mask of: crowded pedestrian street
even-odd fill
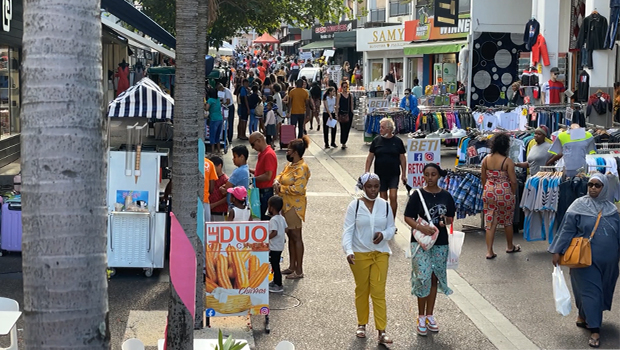
[[[555,311],[551,276],[553,268],[547,242],[524,242],[522,233],[515,234],[515,244],[521,244],[522,253],[504,254],[503,232],[498,232],[495,245],[498,257],[492,260],[485,260],[484,231],[467,231],[458,269],[448,271],[448,282],[454,293],[449,296],[438,295],[435,315],[441,331],[424,337],[417,336],[415,326],[417,308],[415,299],[411,294],[411,259],[406,259],[404,251],[409,247],[410,229],[404,224],[403,213],[407,200],[407,191],[401,186],[398,193],[399,208],[396,220],[398,232],[390,244],[393,253],[390,258],[386,289],[387,309],[387,331],[394,341],[390,349],[582,349],[587,330],[575,327],[576,309],[564,318]],[[264,332],[263,316],[251,316],[252,331],[247,330],[248,317],[227,317],[225,322],[213,318],[213,324],[241,337],[246,337],[255,349],[273,349],[281,340],[288,340],[301,350],[377,349],[376,333],[371,320],[366,340],[355,337],[356,318],[354,298],[355,283],[341,246],[343,222],[347,206],[354,196],[357,179],[363,172],[368,149],[361,132],[352,129],[348,150],[322,149],[322,132],[309,131],[312,142],[304,157],[312,173],[308,186],[308,206],[303,234],[305,244],[304,279],[284,280],[284,293],[270,295],[270,334]],[[147,350],[157,349],[156,343],[163,335],[169,295],[169,273],[167,268],[148,278],[134,269],[120,270],[109,282],[110,323],[113,343],[112,349],[119,349],[124,340],[135,337],[144,341]],[[21,257],[18,253],[0,257],[0,285],[5,296],[22,301]],[[602,331],[605,335],[601,349],[620,349],[620,312],[618,307],[604,313]],[[481,227],[480,215],[455,221],[455,230],[460,230],[466,225]],[[454,165],[455,151],[446,149],[441,154],[443,167]],[[232,154],[223,155],[225,173],[233,170]],[[276,150],[280,169],[285,165],[285,151]],[[252,166],[256,163],[257,153],[251,150],[248,162]],[[286,267],[288,257],[285,251],[282,268]],[[249,143],[246,141],[234,140],[233,145]],[[620,290],[616,289],[615,300],[620,294]]]

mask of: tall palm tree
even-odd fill
[[[174,121],[175,119],[175,134],[173,142],[172,172],[173,170],[172,209],[189,239],[193,243],[197,256],[197,297],[204,300],[203,284],[198,279],[202,280],[204,253],[201,243],[197,235],[197,203],[203,184],[198,165],[198,143],[203,129],[199,123],[202,118],[201,105],[203,88],[198,89],[198,64],[204,65],[204,57],[198,61],[198,9],[199,0],[176,0],[176,72]],[[166,336],[167,348],[177,350],[193,349],[194,321],[188,308],[193,306],[185,306],[171,283],[171,296],[168,313],[168,330]],[[196,313],[202,313],[203,309],[196,309]]]
[[[22,120],[23,221],[24,341],[27,349],[110,349],[106,271],[106,144],[104,136],[101,29],[99,0],[24,0]]]

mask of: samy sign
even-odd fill
[[[405,39],[404,31],[405,32],[404,25],[399,25],[397,26],[392,26],[376,28],[358,29],[356,38],[357,50],[360,51],[374,51],[396,49],[401,48],[408,43]]]

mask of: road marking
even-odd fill
[[[461,310],[498,349],[538,349],[539,347],[529,340],[525,335],[454,270],[448,270],[448,278],[450,287],[455,292],[449,297]],[[351,184],[357,181],[339,164],[313,141],[308,150],[332,175],[344,188],[348,192],[352,195],[354,194]],[[394,241],[404,252],[410,248],[409,234],[397,234]],[[402,218],[397,217],[396,224],[399,232],[409,232],[410,228],[404,222]]]
[[[130,310],[125,331],[123,338],[123,342],[128,339],[132,338],[136,338],[142,341],[145,346],[157,346],[158,339],[161,339],[165,334],[168,310],[157,311]]]

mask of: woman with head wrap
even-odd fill
[[[378,330],[378,343],[383,344],[391,344],[393,340],[385,334],[387,320],[385,291],[389,261],[391,253],[388,243],[394,236],[396,228],[394,218],[388,202],[378,196],[380,183],[378,175],[372,173],[365,173],[358,180],[357,188],[362,191],[362,198],[354,199],[348,206],[343,227],[342,246],[355,280],[355,301],[358,324],[355,335],[359,338],[366,338],[366,326],[369,316],[369,296],[373,302],[373,311],[376,329]]]
[[[405,222],[411,227],[427,235],[432,235],[438,230],[439,232],[435,244],[428,250],[422,250],[412,233],[411,240],[412,260],[411,293],[417,297],[418,311],[417,333],[422,336],[426,336],[428,331],[435,332],[440,330],[434,315],[434,308],[438,290],[447,295],[453,292],[448,286],[447,279],[448,237],[447,226],[452,224],[456,209],[454,200],[450,193],[438,186],[439,179],[447,175],[446,171],[441,169],[439,165],[432,163],[427,163],[423,170],[424,178],[426,186],[410,196],[405,211]],[[417,223],[417,218],[427,219],[422,201],[424,200],[432,221],[428,227]]]
[[[576,305],[579,311],[576,326],[590,330],[591,334],[589,341],[590,347],[600,347],[600,329],[603,311],[611,309],[614,290],[619,274],[620,248],[620,217],[615,205],[608,200],[609,185],[606,176],[597,173],[592,175],[588,183],[588,194],[579,198],[570,205],[563,219],[560,230],[548,250],[553,256],[552,262],[556,267],[574,237],[583,237],[588,238],[595,231],[590,243],[591,247],[592,263],[590,267],[570,269],[571,282]]]

